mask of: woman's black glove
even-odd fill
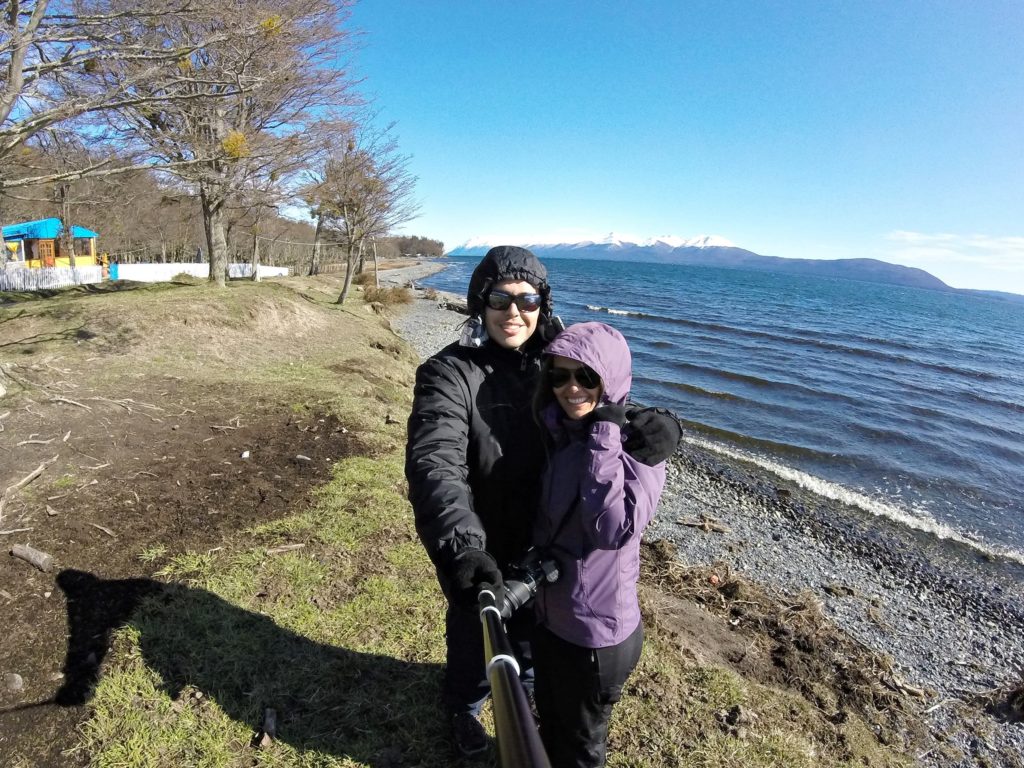
[[[629,421],[623,446],[627,453],[640,462],[649,466],[653,466],[666,460],[673,455],[682,437],[682,429],[676,418],[664,409],[654,408],[630,409],[627,413]]]
[[[476,607],[479,591],[483,585],[490,585],[496,593],[503,595],[503,579],[495,559],[486,551],[478,549],[467,549],[457,555],[452,562],[449,571],[453,601],[464,607]]]
[[[608,404],[595,408],[591,413],[591,422],[605,421],[615,423],[621,428],[628,422],[626,407],[620,405],[612,404]]]

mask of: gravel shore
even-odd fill
[[[698,445],[696,438],[685,440],[669,469],[669,480],[655,521],[646,536],[673,541],[684,564],[699,565],[723,562],[750,580],[789,596],[808,590],[820,600],[827,616],[866,647],[891,657],[896,674],[909,686],[925,690],[919,706],[935,737],[964,753],[964,759],[951,761],[940,749],[918,757],[922,766],[1024,766],[1024,722],[1011,722],[982,712],[982,695],[998,689],[1004,692],[1024,685],[1024,574],[1019,567],[980,559],[974,554],[816,495],[751,464],[719,455]],[[425,358],[458,337],[464,316],[445,308],[416,289],[417,300],[392,320],[392,327]],[[443,266],[431,262],[382,273],[382,282],[412,285]],[[966,719],[974,721],[974,728],[964,729]],[[706,527],[692,525],[706,519]]]

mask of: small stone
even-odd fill
[[[248,459],[250,456],[250,451],[247,450],[242,452],[240,457],[243,459]]]
[[[5,675],[4,681],[5,687],[9,692],[16,693],[21,693],[24,689],[24,681],[21,675],[14,673],[9,673]]]

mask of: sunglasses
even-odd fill
[[[560,388],[565,386],[572,380],[585,389],[597,389],[601,383],[601,377],[590,367],[584,365],[579,368],[573,369],[558,367],[551,368],[549,374],[550,385],[554,388]]]
[[[541,296],[536,293],[512,294],[498,290],[491,290],[487,297],[487,305],[492,309],[500,311],[508,310],[513,301],[520,312],[532,312],[537,310],[541,307],[542,300]]]

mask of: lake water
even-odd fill
[[[615,326],[628,338],[634,357],[633,399],[671,408],[687,426],[686,440],[717,453],[754,462],[817,493],[988,554],[1024,564],[1024,304],[974,296],[835,279],[797,278],[760,272],[700,267],[546,258],[557,312],[567,324],[597,319]],[[424,280],[422,284],[464,295],[477,257],[452,257],[448,268]]]

